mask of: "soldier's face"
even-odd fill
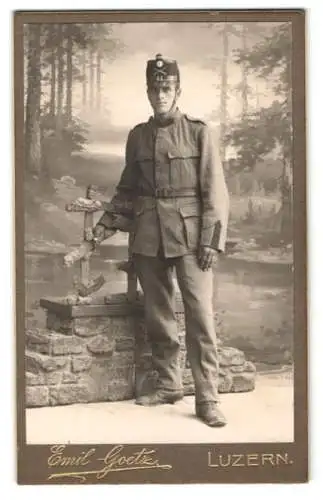
[[[149,86],[147,90],[148,98],[153,109],[156,114],[165,114],[169,112],[176,102],[179,96],[181,91],[177,84],[173,82],[164,82]]]

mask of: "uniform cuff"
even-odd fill
[[[201,233],[200,244],[202,246],[208,246],[214,249],[221,251],[225,250],[219,246],[221,230],[221,223],[222,222],[218,221],[213,225],[202,229]]]

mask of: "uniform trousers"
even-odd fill
[[[182,389],[181,371],[179,364],[180,345],[175,314],[176,294],[173,277],[176,271],[178,285],[181,292],[184,307],[185,319],[187,356],[190,364],[195,385],[195,399],[197,404],[205,402],[218,402],[217,386],[218,382],[218,367],[217,346],[213,310],[213,270],[202,271],[198,265],[196,254],[192,253],[173,258],[165,258],[160,254],[155,257],[134,254],[133,259],[139,280],[144,293],[144,303],[146,327],[151,342],[153,367],[158,373],[158,388],[172,391]]]

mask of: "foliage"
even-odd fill
[[[290,89],[291,79],[291,26],[288,22],[275,27],[272,33],[265,36],[265,38],[254,46],[251,50],[235,50],[236,60],[237,64],[244,64],[247,69],[264,79],[270,78],[273,83],[273,89],[277,95],[286,95]]]
[[[259,160],[276,149],[283,148],[285,153],[291,155],[290,113],[286,112],[286,107],[276,99],[270,107],[261,109],[248,114],[241,120],[236,121],[229,126],[229,130],[225,138],[226,145],[234,145],[237,153],[236,167],[236,171],[243,170],[252,171]]]
[[[81,120],[77,118],[73,117],[67,125],[63,129],[63,139],[66,143],[70,145],[70,153],[76,152],[80,152],[84,150],[84,146],[86,145],[88,141],[87,137],[88,133],[88,129],[86,124]]]
[[[69,151],[69,153],[84,151],[83,150],[88,141],[88,127],[85,122],[73,116],[68,122],[63,114],[63,126],[60,132],[60,141],[62,141],[61,148],[65,151]],[[49,113],[45,113],[41,119],[42,137],[55,137],[57,130],[57,118]]]
[[[272,33],[248,50],[235,50],[236,63],[242,65],[257,76],[270,82],[277,97],[268,107],[263,107],[255,112],[247,114],[243,119],[231,124],[225,139],[227,145],[232,145],[236,148],[239,170],[252,170],[259,159],[276,150],[285,158],[291,158],[291,135],[292,130],[291,111],[291,74],[290,70],[291,58],[291,40],[290,25],[286,23],[275,27]]]

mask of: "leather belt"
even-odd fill
[[[185,188],[178,189],[168,188],[157,188],[154,190],[148,190],[144,189],[138,191],[138,196],[146,197],[159,198],[173,198],[186,197],[199,196],[199,189],[189,188],[185,189]]]

